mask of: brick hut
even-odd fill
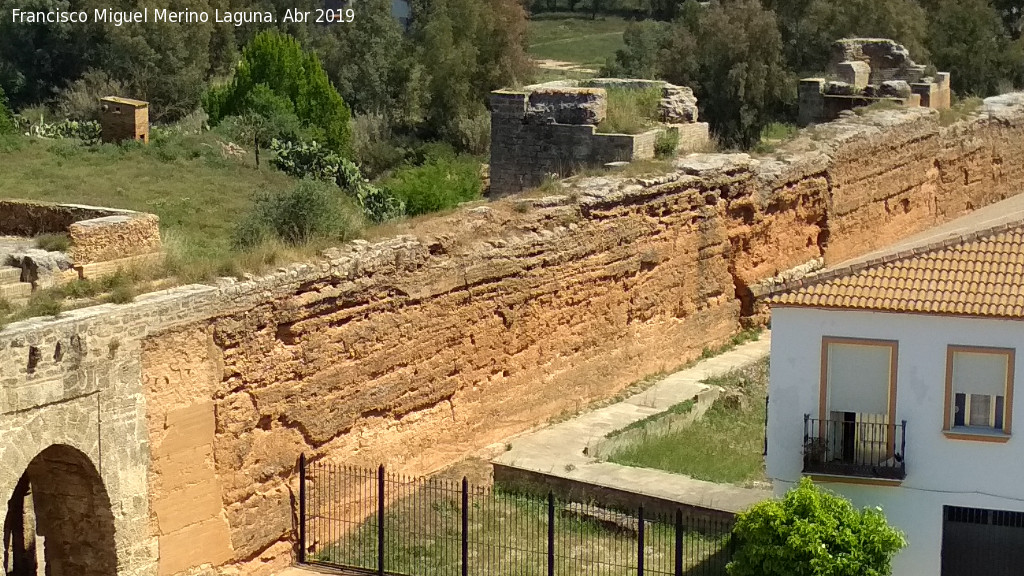
[[[149,138],[149,123],[148,102],[126,98],[110,96],[100,99],[101,107],[102,141],[117,143],[127,140],[136,140],[148,144]]]

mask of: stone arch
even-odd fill
[[[114,536],[114,520],[108,495],[97,469],[84,453],[68,445],[54,444],[42,451],[30,462],[10,497],[3,527],[3,567],[5,576],[115,576],[117,572],[117,557]]]

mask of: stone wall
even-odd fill
[[[10,200],[0,200],[0,235],[32,237],[42,234],[63,233],[70,237],[68,256],[75,271],[69,277],[93,278],[115,272],[119,269],[162,258],[162,247],[158,216],[127,210],[79,205]],[[40,285],[59,283],[68,280],[59,274],[54,278],[41,280]],[[13,262],[9,264],[24,267],[24,263]],[[31,252],[25,252],[32,261]],[[9,263],[0,261],[0,267]]]
[[[527,87],[520,91],[498,90],[491,95],[491,131],[490,193],[497,197],[537,187],[550,177],[564,178],[588,167],[600,167],[607,163],[649,159],[655,157],[655,143],[660,132],[673,126],[680,134],[679,150],[693,150],[706,146],[709,136],[707,123],[697,123],[697,107],[691,89],[658,81],[621,79],[593,79],[585,81],[560,81]],[[605,90],[615,88],[629,90],[660,89],[663,94],[658,108],[662,126],[644,133],[632,135],[597,133],[597,126],[606,116],[608,104]]]
[[[933,110],[892,111],[841,120],[800,136],[770,158],[718,154],[680,158],[673,173],[648,179],[594,178],[578,180],[560,196],[465,207],[451,216],[420,222],[406,235],[371,244],[359,241],[327,253],[321,261],[295,265],[265,278],[213,287],[187,287],[144,297],[129,305],[91,308],[57,319],[17,324],[0,333],[1,399],[8,389],[37,386],[37,376],[5,370],[28,362],[27,342],[41,342],[39,366],[64,387],[85,381],[119,406],[118,427],[106,423],[103,450],[137,451],[148,467],[148,483],[139,481],[139,464],[125,469],[122,457],[104,456],[102,471],[112,501],[124,502],[127,485],[149,496],[116,513],[137,523],[145,517],[158,550],[159,574],[267,574],[289,562],[294,548],[297,455],[361,465],[385,462],[396,472],[423,474],[596,398],[606,397],[640,377],[684,363],[734,333],[744,319],[758,320],[750,288],[788,269],[822,257],[831,262],[862,253],[1020,191],[1024,183],[1024,93],[991,99],[971,121],[942,129]],[[52,344],[77,334],[86,339],[90,364],[79,370],[52,367]],[[17,449],[19,464],[48,439],[31,436],[12,444],[3,433],[0,458]],[[50,404],[44,399],[23,413],[0,416],[0,431],[14,428]]]
[[[937,72],[932,76],[926,76],[926,66],[914,63],[905,47],[892,40],[875,38],[847,38],[836,41],[832,46],[833,54],[828,77],[801,79],[799,86],[799,102],[798,123],[803,126],[834,120],[844,111],[880,102],[891,102],[904,106],[949,109],[951,102],[951,86],[949,72]]]

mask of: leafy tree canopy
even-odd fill
[[[266,31],[257,35],[243,50],[241,60],[230,83],[222,87],[211,89],[203,98],[204,106],[213,124],[228,116],[241,116],[261,109],[274,114],[294,113],[311,131],[314,138],[322,141],[330,149],[343,154],[348,153],[350,144],[349,108],[329,80],[316,54],[305,52],[294,38],[276,31]]]
[[[810,479],[804,478],[781,499],[761,502],[739,516],[733,532],[736,553],[727,568],[729,576],[887,576],[891,574],[891,561],[895,554],[907,545],[901,532],[889,526],[880,508],[856,509],[849,500],[814,485]]]

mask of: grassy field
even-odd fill
[[[206,135],[157,141],[147,147],[124,147],[112,145],[84,146],[69,140],[52,140],[15,136],[0,140],[0,187],[5,198],[77,203],[137,210],[158,214],[162,231],[192,245],[190,249],[215,255],[229,251],[235,223],[248,209],[254,192],[286,189],[294,185],[294,180],[266,166],[257,171],[251,154],[237,158],[224,155],[217,137]]]
[[[707,380],[708,384],[725,388],[727,394],[718,400],[701,419],[681,430],[663,435],[649,436],[646,440],[625,446],[609,455],[609,460],[623,465],[654,468],[687,475],[706,481],[741,484],[764,479],[763,443],[768,369],[767,359],[747,369]],[[744,400],[737,406],[724,400],[732,392],[741,392]]]
[[[614,58],[615,52],[624,46],[622,37],[627,23],[623,18],[607,16],[599,16],[595,21],[584,15],[553,14],[536,15],[529,23],[529,53],[536,59],[548,59],[575,63],[590,68],[599,68],[609,57]]]
[[[468,573],[477,576],[542,576],[547,574],[547,501],[526,496],[471,488],[468,519]],[[461,574],[461,503],[457,484],[428,484],[404,492],[405,496],[390,506],[385,515],[385,568],[389,573],[455,576]],[[556,504],[555,528],[556,573],[562,576],[617,576],[636,572],[638,543],[635,528],[625,516],[579,504]],[[315,560],[374,570],[377,562],[378,525],[373,515],[363,522],[350,524],[353,528],[347,534],[325,535],[314,516],[311,533],[317,533],[330,544],[315,552]],[[721,552],[726,540],[727,527],[716,524],[714,530],[684,532],[684,568],[691,574],[702,576],[724,575],[725,556]],[[673,575],[674,559],[674,530],[671,523],[645,523],[645,574]]]

